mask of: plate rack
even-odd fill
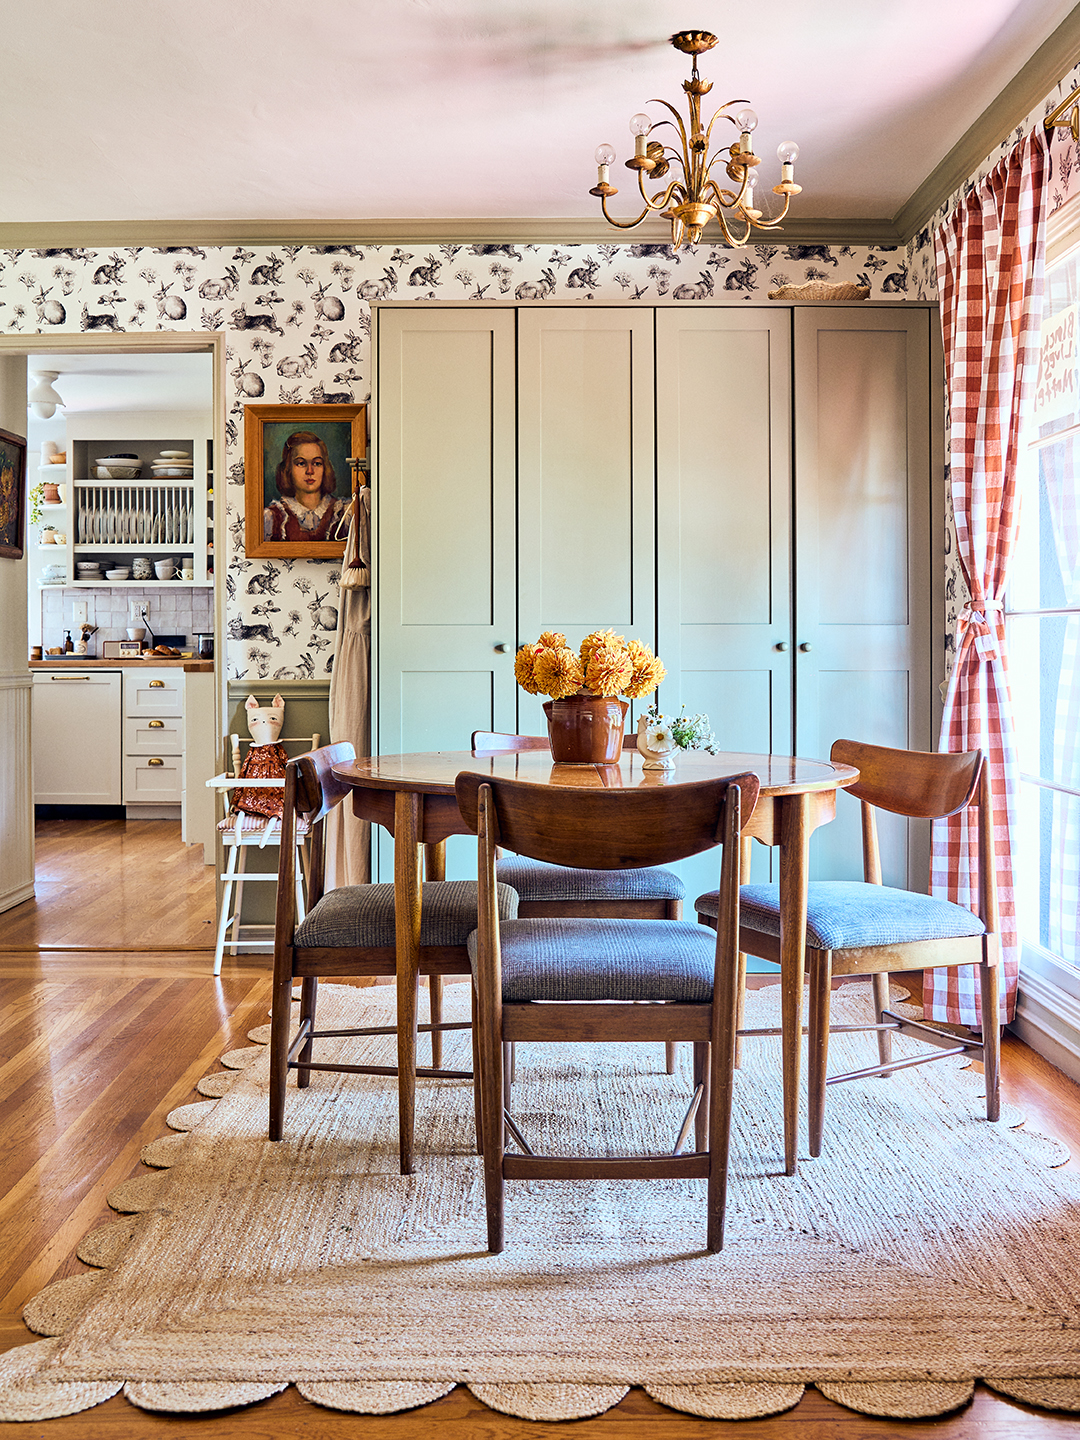
[[[195,488],[188,484],[104,483],[75,483],[74,490],[73,534],[75,550],[94,549],[105,546],[118,551],[189,546],[195,544],[198,519],[195,507]]]

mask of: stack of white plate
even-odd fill
[[[96,462],[97,478],[103,480],[125,480],[138,478],[142,472],[137,454],[128,452],[99,458]]]
[[[160,452],[159,457],[151,463],[151,468],[155,478],[191,478],[193,474],[193,466],[190,452],[167,450]]]
[[[101,570],[101,562],[76,562],[77,575],[79,579],[86,580],[92,580],[100,577]]]

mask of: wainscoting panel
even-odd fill
[[[0,767],[0,913],[9,909],[34,895],[34,830],[33,781],[30,743],[31,675],[24,674],[0,676],[0,735],[4,736],[3,763]]]

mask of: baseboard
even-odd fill
[[[1009,1028],[1017,1036],[1073,1080],[1080,1083],[1080,1002],[1071,994],[1045,977],[1025,972],[1021,977],[1014,1019]]]
[[[32,880],[6,893],[0,893],[0,913],[4,912],[35,896],[35,886]]]
[[[182,808],[179,804],[159,803],[125,804],[126,820],[143,820],[162,819],[179,821],[182,817]]]

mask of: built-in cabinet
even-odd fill
[[[376,426],[375,746],[382,752],[464,748],[474,727],[542,732],[541,706],[513,683],[514,648],[547,628],[565,631],[572,644],[604,625],[654,644],[670,672],[660,694],[663,710],[706,710],[723,749],[823,756],[841,734],[914,749],[932,747],[930,489],[940,463],[931,432],[930,311],[922,306],[706,307],[537,306],[513,308],[378,308]],[[813,840],[814,863],[825,874],[855,873],[859,859],[857,807],[845,797],[836,821]],[[886,877],[903,884],[924,868],[919,839],[898,826],[884,838]],[[710,860],[691,863],[688,885],[712,881]]]

